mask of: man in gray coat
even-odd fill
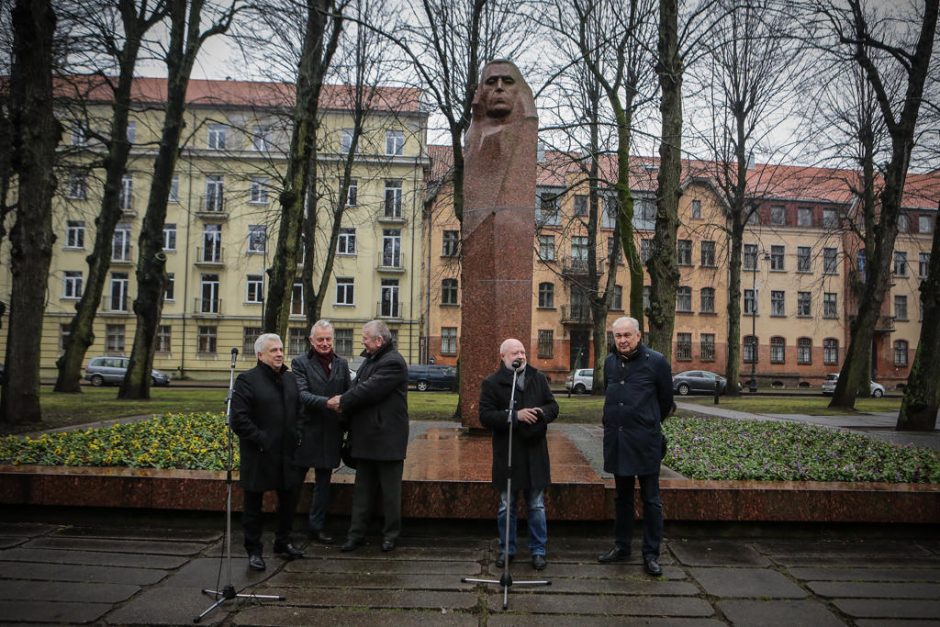
[[[659,487],[659,471],[666,444],[660,425],[671,411],[673,400],[671,367],[662,355],[642,344],[638,321],[629,317],[621,317],[614,321],[612,327],[615,349],[607,358],[604,365],[605,399],[603,414],[603,436],[604,470],[614,475],[616,488],[615,517],[615,546],[597,558],[602,564],[629,559],[634,515],[634,478],[639,481],[643,506],[643,535],[642,554],[646,573],[656,576],[662,575],[659,559],[663,528],[663,518]]]
[[[330,501],[332,470],[340,465],[340,454],[344,425],[339,413],[327,408],[327,401],[334,395],[341,394],[350,388],[351,376],[347,360],[335,354],[333,349],[334,329],[328,320],[319,320],[311,328],[309,339],[311,348],[307,353],[294,359],[291,364],[291,369],[295,375],[303,409],[300,418],[302,442],[296,456],[297,465],[305,469],[314,467],[315,485],[308,520],[308,533],[322,544],[332,544],[333,538],[326,529],[326,516]]]
[[[384,517],[382,551],[388,552],[394,549],[401,531],[401,484],[409,432],[409,420],[407,402],[408,371],[406,362],[394,347],[391,333],[385,322],[374,320],[364,325],[362,333],[363,355],[365,360],[359,368],[353,386],[343,394],[332,397],[327,404],[328,408],[340,411],[349,419],[350,454],[356,461],[356,472],[350,526],[342,551],[353,551],[363,543],[372,511],[372,505],[380,492]]]

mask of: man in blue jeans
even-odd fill
[[[500,367],[496,372],[485,379],[481,387],[480,410],[480,423],[493,431],[492,446],[493,454],[492,481],[495,488],[500,491],[500,504],[498,510],[498,523],[500,554],[495,564],[502,569],[506,559],[512,560],[516,552],[516,504],[519,492],[523,493],[527,508],[530,553],[533,567],[539,571],[546,567],[547,522],[545,517],[544,492],[551,482],[548,447],[546,437],[548,424],[558,416],[558,408],[545,375],[526,363],[526,351],[521,342],[515,339],[506,339],[500,347]],[[512,495],[507,492],[510,419],[512,423]],[[510,508],[509,543],[506,547],[506,508]],[[510,404],[514,373],[516,387],[512,408]]]
[[[659,472],[666,445],[660,424],[672,411],[673,397],[671,368],[664,356],[642,344],[638,321],[630,317],[620,317],[612,325],[614,351],[606,358],[604,367],[605,397],[603,416],[603,438],[604,470],[614,475],[616,487],[615,520],[615,546],[597,558],[602,564],[629,559],[634,516],[634,484],[638,479],[643,505],[643,534],[642,555],[646,572],[654,577],[663,574],[659,559],[663,528],[663,516],[659,488]]]

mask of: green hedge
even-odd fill
[[[670,419],[663,425],[669,440],[669,449],[664,464],[692,479],[786,481],[862,481],[908,483],[940,483],[940,453],[926,449],[894,445],[873,440],[863,435],[788,422],[764,422],[692,417]],[[32,464],[57,466],[130,467],[135,468],[225,470],[226,423],[223,414],[199,413],[157,417],[145,421],[115,425],[107,428],[44,434],[34,439],[9,436],[0,439],[0,464]],[[239,453],[235,446],[235,462],[237,466]]]

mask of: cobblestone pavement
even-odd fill
[[[461,521],[406,521],[404,537],[395,552],[381,553],[377,535],[357,551],[342,554],[337,547],[306,543],[306,558],[290,562],[266,552],[267,572],[248,572],[239,533],[233,539],[232,582],[239,592],[284,596],[284,600],[231,599],[205,617],[202,624],[249,625],[547,625],[814,625],[940,625],[940,540],[936,528],[667,525],[662,578],[646,577],[638,557],[613,565],[597,564],[596,555],[610,546],[607,524],[550,524],[549,568],[538,573],[531,568],[524,547],[513,564],[514,581],[545,577],[551,581],[550,587],[510,587],[508,611],[502,608],[503,590],[500,586],[462,583],[462,577],[500,577],[495,565],[495,523]],[[80,623],[142,625],[188,624],[213,602],[201,589],[217,589],[228,581],[224,559],[224,516],[202,514],[0,509],[0,623]],[[342,530],[345,520],[333,520],[336,532]]]

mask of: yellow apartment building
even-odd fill
[[[260,332],[267,286],[266,269],[271,265],[277,234],[280,191],[290,139],[293,86],[289,84],[230,81],[193,80],[188,91],[184,136],[168,207],[163,239],[169,277],[154,366],[177,377],[218,378],[227,374],[231,347],[239,349],[243,361],[254,361],[253,340]],[[383,87],[375,92],[355,160],[335,261],[320,315],[335,322],[337,352],[348,357],[359,354],[361,324],[376,317],[384,319],[396,335],[405,359],[417,362],[421,335],[421,215],[427,157],[426,146],[427,115],[421,108],[419,90]],[[55,248],[49,281],[42,345],[42,376],[51,376],[88,270],[85,258],[92,249],[102,187],[102,171],[88,165],[104,153],[96,134],[107,134],[110,124],[110,98],[103,86],[96,86],[83,108],[73,105],[60,111],[66,132],[62,142],[58,192],[54,201]],[[165,79],[138,78],[134,86],[134,109],[128,134],[134,145],[122,184],[121,205],[124,214],[112,241],[111,267],[95,325],[96,339],[87,356],[129,354],[135,326],[133,303],[136,293],[137,240],[146,207],[166,93]],[[312,246],[305,242],[305,254],[314,254],[320,276],[345,155],[352,137],[349,86],[327,85],[321,99],[321,131],[318,161],[318,222],[324,225]],[[286,351],[291,358],[307,350],[303,289],[298,264]],[[10,289],[9,263],[0,274],[0,297],[8,297]],[[0,254],[9,259],[8,240]],[[0,341],[5,343],[6,323]]]

